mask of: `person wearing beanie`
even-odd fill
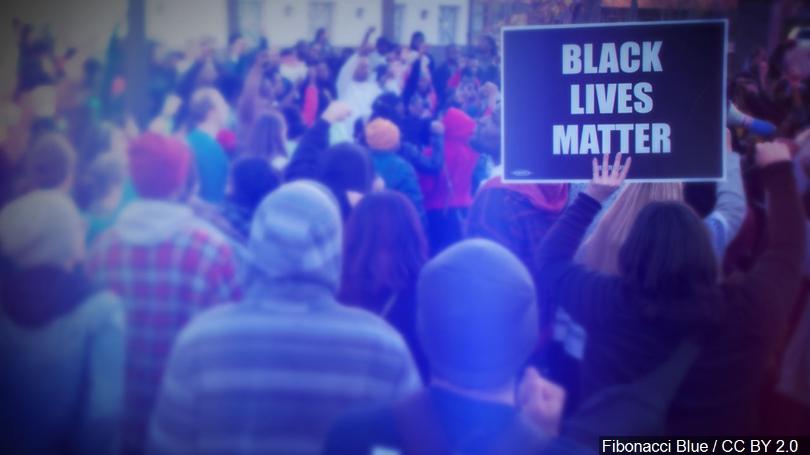
[[[194,93],[191,100],[189,115],[193,128],[186,138],[193,153],[194,160],[199,178],[199,196],[204,200],[211,203],[218,203],[223,200],[227,183],[228,171],[228,160],[227,155],[221,143],[217,140],[221,132],[225,129],[229,113],[229,107],[219,91],[213,88],[203,88]]]
[[[384,118],[376,118],[368,123],[365,128],[365,139],[370,151],[375,172],[384,182],[387,189],[400,192],[410,200],[417,212],[423,225],[426,223],[422,194],[416,172],[411,164],[398,154],[401,144],[400,129],[392,122]]]
[[[399,403],[382,409],[346,417],[333,429],[323,454],[373,453],[373,448],[384,447],[403,453],[482,453],[536,453],[551,436],[554,428],[540,428],[527,418],[529,392],[544,390],[543,395],[553,397],[548,403],[556,415],[562,409],[562,391],[544,380],[532,369],[524,371],[525,365],[536,344],[538,335],[538,316],[534,285],[526,267],[507,249],[489,240],[473,239],[463,241],[443,251],[422,269],[417,284],[417,332],[431,368],[431,382],[429,387]]]
[[[128,149],[131,179],[141,198],[127,205],[114,225],[98,238],[89,256],[86,267],[89,275],[99,284],[118,293],[127,305],[127,374],[125,380],[125,414],[123,420],[122,446],[126,453],[141,453],[145,441],[147,421],[153,406],[169,352],[176,336],[187,321],[204,308],[239,299],[241,294],[233,251],[227,239],[209,224],[196,217],[190,207],[181,201],[187,189],[192,158],[187,146],[180,140],[148,132],[132,142]]]
[[[267,196],[256,211],[250,232],[249,249],[253,254],[253,274],[243,303],[209,310],[193,321],[179,336],[170,360],[150,428],[149,453],[257,453],[318,454],[330,427],[345,412],[392,402],[418,390],[421,380],[403,338],[379,317],[361,309],[342,306],[335,298],[340,283],[342,248],[342,217],[329,189],[308,179],[286,184]]]
[[[4,367],[0,379],[0,445],[7,453],[116,453],[117,430],[122,407],[124,355],[124,307],[116,296],[92,285],[80,271],[85,252],[84,225],[78,210],[70,198],[58,190],[36,190],[10,202],[0,213],[0,253],[8,269],[0,272],[0,361]]]
[[[540,243],[551,226],[564,209],[569,196],[569,184],[505,184],[499,176],[495,176],[484,183],[477,193],[469,212],[466,233],[467,238],[485,238],[495,241],[508,249],[519,258],[537,281],[537,267],[536,246]],[[541,311],[541,320],[546,324],[541,329],[540,348],[551,348],[548,343],[551,337],[553,314],[543,313],[547,306],[542,306]],[[566,388],[570,402],[572,388]]]

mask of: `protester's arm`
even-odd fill
[[[534,425],[546,435],[551,436],[558,436],[566,398],[565,389],[558,385],[542,377],[534,367],[529,367],[524,373],[517,392],[517,400],[522,414]]]
[[[802,206],[792,169],[789,150],[786,144],[775,142],[757,144],[756,162],[761,168],[761,175],[767,198],[767,249],[740,283],[743,294],[748,297],[743,300],[761,304],[751,308],[750,318],[764,325],[765,330],[777,330],[795,299],[798,291],[801,275],[801,264],[804,254],[806,241]]]
[[[366,31],[357,52],[351,55],[339,70],[335,86],[338,98],[342,98],[346,95],[346,91],[351,83],[353,77],[358,64],[359,58],[368,54],[369,50],[369,40],[371,35],[375,31],[375,27],[369,27]]]
[[[86,400],[83,404],[77,434],[77,453],[110,454],[118,453],[117,440],[119,421],[122,414],[124,370],[124,317],[122,303],[110,294],[103,294],[96,302],[99,313],[99,325],[89,341],[85,370],[86,378]]]
[[[314,124],[302,137],[285,171],[285,179],[289,181],[308,178],[313,179],[317,177],[317,171],[318,155],[329,146],[329,131],[332,124],[345,120],[351,113],[351,109],[344,103],[336,101],[330,104],[319,119]]]
[[[426,219],[421,188],[419,184],[418,178],[412,166],[408,165],[404,173],[403,180],[401,184],[401,190],[413,203],[419,217],[424,223]]]
[[[714,211],[706,217],[704,221],[712,237],[712,243],[718,258],[722,261],[727,246],[737,234],[743,223],[747,208],[741,173],[740,156],[734,153],[732,147],[731,131],[727,129],[725,145],[726,151],[726,180],[717,184],[716,193],[716,203]]]
[[[593,178],[588,187],[563,214],[550,230],[540,245],[536,256],[538,261],[538,280],[536,284],[543,295],[552,296],[564,306],[578,322],[582,323],[594,314],[585,306],[594,303],[596,296],[607,291],[604,287],[605,277],[573,263],[574,256],[581,243],[587,229],[601,208],[601,203],[610,197],[621,185],[629,171],[630,157],[623,166],[619,166],[621,154],[617,154],[612,170],[608,169],[608,155],[603,155],[601,169],[595,158],[593,162]]]
[[[741,173],[740,156],[734,153],[729,153],[727,157],[727,177],[725,181],[719,183],[716,190],[717,198],[715,209],[705,220],[713,236],[713,243],[720,260],[728,245],[738,233],[744,220],[747,208]]]
[[[421,55],[412,63],[402,92],[402,99],[406,106],[407,106],[411,97],[416,91],[421,75]]]
[[[157,402],[150,423],[147,447],[147,453],[151,455],[162,454],[191,454],[196,453],[197,434],[197,421],[198,413],[196,409],[197,384],[196,379],[200,374],[195,359],[193,346],[186,342],[181,334],[173,350],[167,365]]]
[[[338,98],[344,97],[353,77],[358,63],[359,55],[356,53],[350,56],[340,69],[335,84],[335,86]]]
[[[431,123],[431,145],[432,151],[430,156],[424,154],[419,148],[412,144],[404,143],[402,148],[401,153],[414,167],[419,172],[431,174],[438,174],[444,166],[444,128],[441,122],[435,121]]]

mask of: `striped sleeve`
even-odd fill
[[[198,376],[193,346],[183,341],[181,336],[175,346],[168,363],[155,409],[151,421],[149,432],[147,454],[191,454],[196,452],[197,428],[198,424],[196,420],[197,413],[196,402],[198,386],[195,381]]]

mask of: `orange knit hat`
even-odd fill
[[[400,141],[400,132],[398,127],[392,122],[383,118],[377,118],[366,125],[365,130],[366,142],[370,149],[380,151],[390,151],[398,148]]]

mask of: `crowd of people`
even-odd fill
[[[149,118],[136,118],[123,102],[128,85],[113,41],[105,59],[83,58],[75,49],[60,56],[33,28],[18,23],[19,59],[16,88],[4,97],[0,158],[0,445],[12,453],[278,453],[282,454],[483,453],[597,453],[599,436],[810,435],[810,267],[805,238],[810,225],[810,80],[789,57],[797,42],[787,42],[770,55],[760,50],[729,78],[730,122],[726,143],[727,179],[718,183],[624,183],[632,161],[619,151],[595,160],[590,184],[509,184],[499,178],[500,140],[498,42],[486,35],[468,49],[452,46],[435,56],[419,32],[404,47],[367,31],[358,48],[338,50],[321,29],[312,40],[281,50],[234,35],[223,51],[204,41],[183,53],[153,46],[148,91]]]

